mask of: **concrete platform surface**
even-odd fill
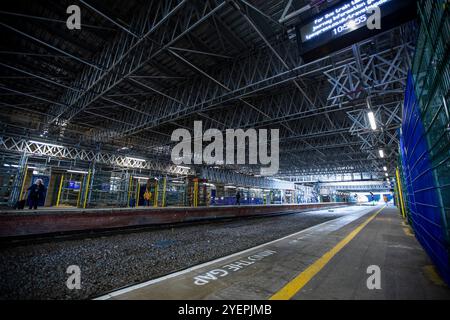
[[[450,299],[450,290],[435,272],[429,259],[399,215],[395,207],[349,207],[345,216],[317,225],[280,239],[160,278],[119,290],[98,298],[103,299],[288,299]],[[367,270],[371,266],[379,269],[379,277],[375,278],[374,269]],[[369,289],[367,282],[376,288]]]

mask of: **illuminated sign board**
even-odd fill
[[[412,0],[349,0],[342,1],[328,10],[317,15],[304,25],[297,27],[297,33],[300,49],[302,53],[308,52],[324,46],[328,46],[323,53],[327,53],[348,46],[365,38],[367,38],[401,24],[414,18],[416,9],[416,1]],[[381,16],[381,29],[369,29],[367,26],[368,19],[374,14],[373,7],[379,7]]]
[[[81,182],[79,181],[71,181],[73,180],[69,181],[68,189],[79,190],[81,185]]]

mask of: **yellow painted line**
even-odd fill
[[[413,237],[411,236],[414,236],[410,228],[408,227],[404,227],[403,230],[405,234],[405,235]]]
[[[164,177],[163,188],[162,203],[162,207],[165,207],[166,205],[166,189],[167,181],[167,177]]]
[[[158,200],[159,194],[159,181],[158,179],[155,183],[155,188],[154,195],[155,193],[154,203],[154,207],[158,207],[159,198]]]
[[[428,266],[424,266],[423,269],[424,273],[428,279],[436,285],[441,286],[446,286],[444,282],[440,276],[436,271],[435,267],[432,265],[426,265]]]
[[[139,207],[140,193],[140,183],[138,178],[137,183],[137,187],[136,202],[135,206],[138,207]]]
[[[56,207],[58,207],[59,206],[60,200],[63,184],[64,179],[64,175],[62,173],[61,175],[60,185],[59,187],[57,196]]]
[[[396,177],[397,187],[399,195],[400,201],[400,210],[402,215],[405,220],[406,216],[406,210],[403,197],[403,192],[400,176],[399,169],[397,166],[396,171]]]
[[[83,208],[86,208],[88,197],[89,186],[90,182],[91,174],[91,169],[90,171],[89,169],[87,178],[86,182],[85,191],[84,199]]]
[[[317,260],[287,284],[280,290],[271,297],[270,296],[270,300],[289,300],[307,284],[316,274],[320,272],[331,259],[354,238],[358,233],[380,213],[385,207],[383,207],[371,216],[351,232],[334,247]]]
[[[19,200],[22,200],[22,197],[23,193],[26,180],[27,176],[28,169],[28,165],[25,166],[25,171],[22,183],[21,192],[20,190]]]

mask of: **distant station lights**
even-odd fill
[[[387,171],[387,167],[385,166],[383,166],[383,170],[386,171]]]
[[[384,158],[384,150],[383,149],[379,149],[379,154],[380,158]]]

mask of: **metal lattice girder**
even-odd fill
[[[350,59],[345,54],[321,59],[312,63],[301,65],[298,57],[292,55],[296,52],[294,48],[290,48],[294,44],[287,42],[283,42],[276,48],[284,60],[295,61],[296,67],[286,71],[284,65],[266,49],[258,51],[256,55],[234,61],[232,66],[227,65],[227,69],[216,71],[214,78],[227,88],[222,87],[210,79],[202,77],[197,81],[190,81],[191,85],[176,90],[172,96],[177,98],[166,102],[156,98],[151,104],[153,108],[153,116],[147,117],[130,113],[127,122],[135,125],[125,125],[112,131],[96,133],[98,138],[111,138],[134,134],[145,129],[155,128],[163,123],[177,120],[192,114],[205,111],[232,100],[244,98],[261,90],[263,84],[264,89],[310,75],[318,75],[325,74],[329,80],[333,79],[333,85],[340,88],[346,84],[342,77],[332,78],[335,70],[345,67]],[[374,88],[384,89],[389,88],[398,92],[404,84],[404,75],[407,71],[407,57],[402,60],[398,58],[394,61],[395,65],[389,68],[385,61],[394,53],[400,57],[404,57],[411,49],[411,43],[404,43],[398,46],[369,55],[363,55],[363,61],[367,61],[365,68],[366,74],[375,77]],[[327,106],[340,106],[345,102],[351,103],[355,98],[348,95],[339,95],[334,99],[328,99]],[[278,108],[262,109],[257,102],[251,102],[264,114]],[[388,75],[392,69],[401,70]],[[342,61],[335,61],[343,56]],[[318,103],[319,99],[313,99]]]
[[[134,125],[125,125],[116,129],[105,132],[100,130],[96,135],[98,141],[102,141],[110,139],[134,134],[143,130],[154,128],[166,122],[174,121],[186,116],[199,112],[204,111],[208,108],[223,103],[219,101],[215,102],[216,98],[225,98],[229,93],[233,94],[240,83],[244,83],[258,79],[272,76],[276,69],[282,71],[282,67],[279,61],[271,59],[267,60],[267,56],[260,52],[256,57],[250,57],[234,60],[232,66],[221,70],[220,74],[214,77],[219,82],[225,86],[223,87],[208,78],[202,77],[196,80],[190,80],[188,86],[174,89],[174,92],[170,94],[174,99],[169,100],[158,97],[154,97],[144,105],[153,107],[149,110],[153,114],[147,117],[130,113],[127,117],[126,121]],[[242,60],[252,65],[253,71],[241,65]],[[240,95],[232,99],[240,99]]]
[[[165,122],[177,120],[188,115],[207,110],[207,108],[213,107],[224,102],[226,97],[236,94],[242,87],[255,82],[263,81],[284,70],[280,61],[267,54],[266,50],[262,49],[256,53],[256,56],[249,56],[234,60],[231,67],[229,63],[217,72],[213,77],[225,87],[222,87],[210,79],[203,77],[189,81],[189,85],[182,88],[176,88],[171,96],[177,98],[168,102],[156,97],[146,105],[152,105],[153,117],[136,117],[131,113],[127,121],[135,124],[132,126],[124,126],[113,131],[107,132],[98,132],[99,139],[116,137],[133,134],[143,130],[155,127]],[[290,43],[283,43],[282,46],[288,46],[289,49],[285,48],[283,52],[292,59],[295,58],[299,65],[299,57],[294,57],[295,48],[294,44]],[[240,99],[241,95],[237,95],[232,99]],[[182,101],[182,104],[176,101]]]
[[[3,79],[0,88],[3,105],[14,109],[3,122],[15,125],[9,136],[34,137],[44,136],[67,145],[103,146],[101,150],[111,154],[132,149],[135,154],[150,154],[168,162],[171,148],[170,134],[177,128],[192,129],[194,120],[203,120],[203,129],[217,128],[223,131],[229,128],[280,128],[281,168],[283,173],[289,172],[289,164],[293,164],[293,170],[302,169],[308,162],[312,170],[341,171],[379,169],[381,162],[376,161],[378,147],[384,146],[387,157],[395,153],[396,129],[399,109],[389,110],[402,101],[403,88],[414,41],[413,25],[409,24],[388,31],[330,55],[308,63],[303,62],[290,32],[276,21],[283,7],[280,3],[237,0],[183,1],[157,1],[130,2],[124,12],[116,12],[120,5],[108,10],[100,2],[80,1],[84,11],[82,20],[92,23],[98,19],[108,26],[115,26],[102,36],[91,30],[82,30],[78,39],[75,34],[53,30],[28,22],[16,28],[22,30],[17,40],[31,39],[31,44],[17,43],[17,48],[40,56],[34,61],[28,57],[22,62],[19,55],[6,59],[0,67],[6,72],[5,77],[27,77],[33,80],[20,81]],[[382,132],[371,132],[363,119],[366,108],[365,99],[370,95]],[[31,14],[57,13],[36,5]],[[61,60],[48,55],[59,48],[59,56],[69,58]],[[18,30],[6,28],[14,40]],[[28,108],[33,115],[21,118]],[[333,153],[343,155],[338,163]],[[64,80],[76,78],[72,84]],[[354,167],[348,162],[354,157]],[[37,105],[26,105],[34,100]],[[250,173],[259,169],[248,168]]]
[[[368,109],[347,111],[347,115],[353,122],[353,123],[350,129],[350,133],[359,137],[361,141],[361,150],[371,150],[372,154],[376,154],[379,148],[384,148],[388,156],[396,156],[397,152],[398,138],[397,130],[401,125],[401,120],[400,115],[402,102],[394,104],[386,104],[375,107],[371,106],[374,113],[377,124],[377,130],[368,129],[370,128],[367,115]]]
[[[150,160],[125,156],[104,152],[71,147],[24,139],[6,136],[0,137],[0,150],[12,152],[24,153],[33,155],[49,157],[57,159],[60,158],[86,162],[89,163],[98,163],[116,167],[128,168],[143,169],[173,174],[189,174],[190,170],[185,167],[180,167],[172,165],[168,162],[163,163],[155,160]]]
[[[389,192],[390,188],[389,183],[382,181],[361,181],[357,182],[353,182],[349,183],[343,182],[323,182],[319,183],[319,189],[326,190],[328,194],[333,193],[337,191],[355,191],[353,192],[363,191],[370,192],[368,191]]]
[[[378,129],[381,128],[393,126],[399,126],[401,123],[400,110],[401,112],[401,102],[394,104],[386,105],[382,105],[376,106],[371,109],[374,113]],[[365,109],[348,111],[347,114],[353,123],[350,129],[350,134],[356,134],[361,131],[366,130],[370,132],[377,132],[372,130],[367,130],[370,126],[367,115],[368,109]]]
[[[312,183],[320,181],[322,182],[349,181],[373,180],[373,173],[363,172],[350,172],[352,173],[330,174],[316,174],[294,175],[291,176],[287,174],[283,175],[282,178],[293,182]]]
[[[356,60],[347,63],[332,69],[324,72],[328,79],[327,79],[332,86],[327,98],[334,105],[346,100],[352,100],[360,97],[370,88],[370,93],[403,90],[404,88],[408,70],[413,52],[413,45],[409,43],[371,55],[362,56],[360,60],[361,66],[361,73],[359,70]]]
[[[285,152],[303,152],[307,153],[316,150],[341,149],[353,149],[354,146],[359,146],[361,142],[358,138],[354,137],[350,137],[349,141],[343,141],[339,135],[332,135],[330,136],[326,136],[319,139],[315,139],[313,147],[308,142],[301,139],[294,141],[288,141],[285,143],[281,140],[280,147],[280,153],[282,154]]]
[[[221,123],[223,127],[228,127],[232,125],[235,127],[245,127],[260,126],[289,121],[298,120],[320,115],[326,115],[333,112],[343,111],[343,108],[350,109],[367,107],[364,99],[361,99],[361,88],[358,83],[357,95],[351,96],[338,96],[328,100],[326,105],[311,111],[310,104],[298,92],[294,91],[262,98],[260,103],[254,102],[263,111],[262,113],[269,115],[270,120],[266,120],[261,114],[256,114],[250,111],[244,113],[237,109],[231,109],[230,112],[225,111],[220,113],[220,121],[213,116],[209,119],[216,125]],[[388,50],[381,54],[375,54],[366,58],[368,65],[363,70],[367,72],[378,75],[381,79],[376,81],[373,88],[383,84],[381,93],[385,95],[384,99],[392,97],[392,102],[399,102],[403,100],[402,93],[403,93],[404,77],[407,71],[407,57],[400,61],[399,56],[406,51],[409,55],[410,45],[406,44],[393,49],[393,52]],[[390,73],[390,69],[384,66],[386,58],[381,58],[382,54],[391,54],[395,53],[395,59],[393,63],[397,63],[394,68],[399,71],[388,76],[381,73],[380,70]],[[333,74],[340,68],[344,68],[348,65],[346,65],[323,72],[327,75],[328,80],[333,79],[331,91],[335,91],[338,81],[342,81],[346,83],[342,78],[356,76],[348,73],[344,75],[339,75],[337,80],[333,78]],[[391,123],[393,116],[398,118],[398,114],[391,113],[391,117],[387,119],[387,126]],[[316,103],[320,105],[320,94],[316,94],[313,99]],[[347,108],[343,106],[345,97],[349,99]],[[381,65],[377,65],[375,61],[381,61]],[[391,90],[387,90],[389,85],[392,85]],[[351,130],[355,131],[356,127],[352,126]],[[308,91],[314,91],[313,88],[308,88]],[[351,88],[356,89],[353,83]],[[386,105],[384,101],[380,106]],[[342,90],[342,84],[339,88]]]
[[[162,2],[147,2],[148,8],[140,8],[131,25],[138,35],[123,32],[96,58],[96,64],[101,67],[94,70],[90,67],[86,67],[79,78],[75,81],[74,86],[82,87],[84,91],[74,92],[70,90],[61,98],[59,105],[54,106],[49,113],[57,116],[50,119],[51,123],[61,118],[66,121],[71,119],[118,84],[132,75],[156,56],[160,54],[191,30],[224,6],[225,2],[221,1],[216,6],[212,6],[213,1],[205,1],[202,8],[184,4],[189,1],[185,0],[178,1],[171,0]],[[169,27],[173,15],[176,21]],[[157,15],[150,18],[149,13]],[[157,94],[160,90],[153,89]],[[182,11],[181,15],[175,13]]]
[[[395,128],[390,130],[384,130],[380,133],[375,135],[376,134],[365,134],[367,135],[360,134],[359,137],[362,142],[361,147],[360,145],[361,150],[365,150],[370,151],[376,158],[378,155],[378,149],[385,149],[385,156],[388,157],[396,156],[398,154],[397,147],[398,142],[397,131]]]
[[[300,163],[294,159],[290,159],[282,164],[277,175],[290,174],[288,175],[297,174],[324,173],[330,172],[331,173],[346,173],[367,171],[368,169],[373,170],[373,172],[381,174],[380,168],[385,162],[381,159],[372,159],[366,156],[366,158],[362,157],[355,160],[345,159],[330,161],[325,161],[316,163],[313,165]]]
[[[346,116],[339,116],[339,113],[356,108],[360,112],[366,112],[367,108],[365,101],[353,106],[346,108],[322,109],[326,112],[330,114],[333,120],[334,127],[331,127],[328,121],[322,117],[323,113],[319,111],[307,110],[303,112],[297,113],[297,116],[293,115],[286,111],[290,122],[290,131],[284,129],[280,134],[280,143],[287,142],[292,143],[294,140],[315,139],[319,137],[326,137],[342,133],[363,133],[371,130],[366,127],[355,127],[352,119]],[[256,128],[270,125],[270,128],[280,128],[279,122],[285,119],[284,113],[279,114],[280,119],[274,116],[273,122],[259,122],[255,119],[255,115],[248,112],[243,112],[239,110],[230,112],[230,118],[228,113],[224,112],[219,113],[224,117],[217,120],[210,117],[203,118],[203,129],[216,128],[224,132],[228,128]],[[387,109],[391,104],[397,105],[402,96],[394,96],[392,102],[386,102],[391,100],[384,100],[385,104],[379,104],[380,108],[385,105]],[[184,122],[177,122],[178,126],[192,130],[193,124],[192,118]],[[170,144],[170,140],[168,137],[165,143],[162,139],[160,143]],[[291,96],[286,95],[285,99],[289,101]],[[268,99],[269,103],[274,100]],[[342,136],[337,138],[342,140]],[[390,125],[389,128],[394,126]]]
[[[256,177],[234,172],[233,171],[210,168],[201,168],[200,173],[201,177],[206,179],[211,182],[215,182],[219,183],[245,187],[254,187],[276,189],[288,189],[292,190],[295,188],[293,183],[285,181],[263,177]]]

